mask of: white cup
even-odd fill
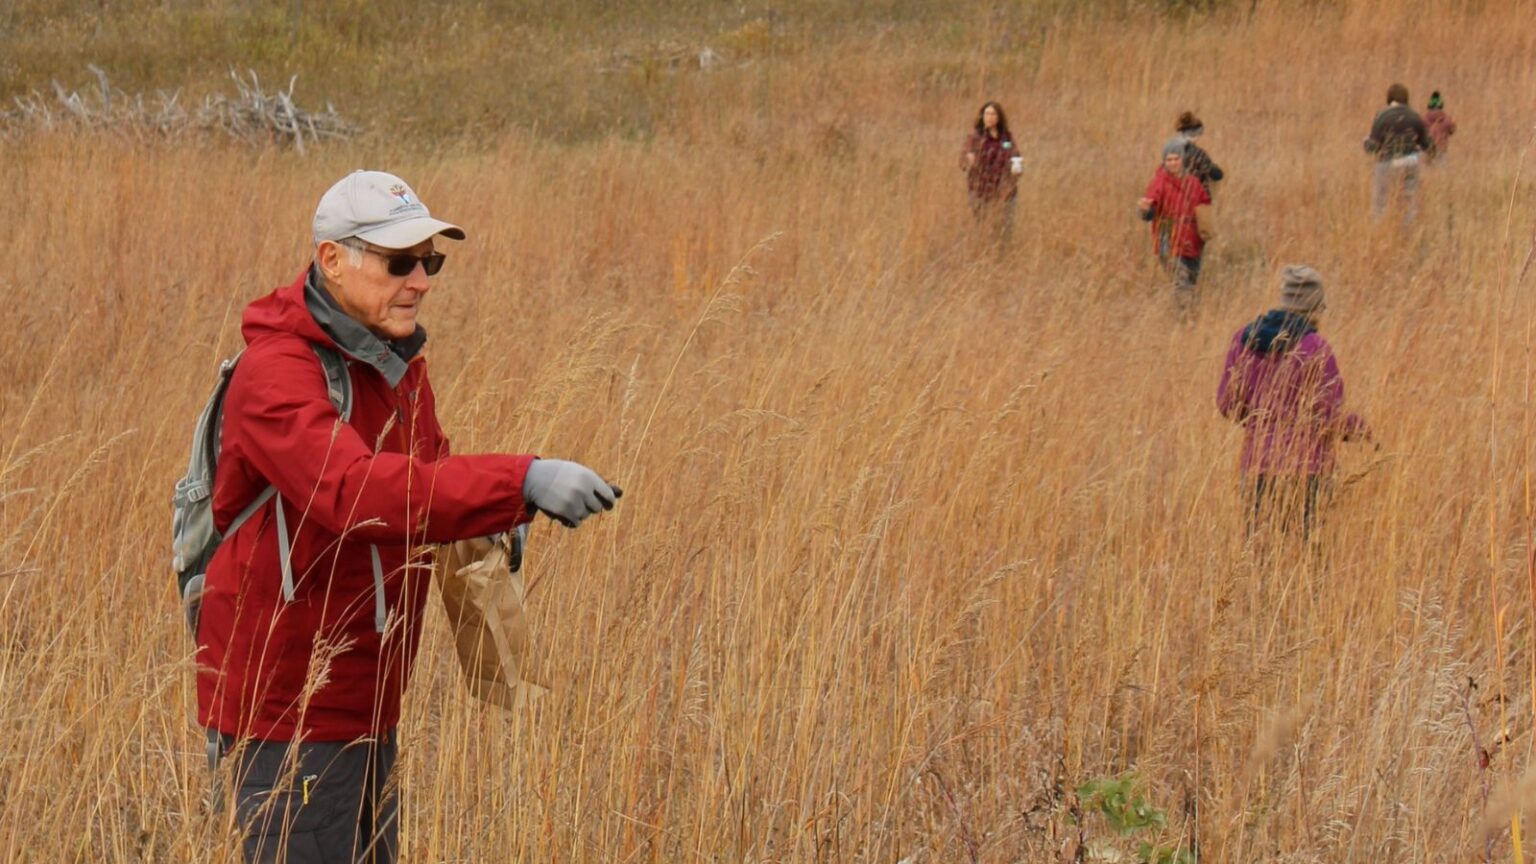
[[[1022,174],[1023,164],[1023,160],[1021,156],[1013,156],[1010,160],[1010,169],[1012,174],[1017,175]]]

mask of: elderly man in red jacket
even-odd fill
[[[242,329],[247,345],[226,393],[218,472],[213,494],[215,522],[223,531],[270,486],[275,492],[220,545],[209,566],[199,622],[198,716],[222,755],[234,758],[235,801],[248,861],[392,862],[397,854],[397,805],[393,785],[385,785],[396,759],[396,726],[421,634],[433,544],[505,532],[541,511],[570,527],[612,505],[621,492],[583,465],[525,455],[453,455],[436,415],[418,315],[444,260],[437,238],[464,239],[462,228],[433,218],[408,184],[390,174],[360,170],[340,180],[322,197],[314,217],[315,260],[293,283],[251,303],[245,310]],[[344,356],[353,396],[350,418],[342,423],[315,345]]]

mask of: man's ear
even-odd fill
[[[336,282],[340,280],[344,261],[348,251],[335,241],[326,240],[321,242],[316,248],[316,260],[323,275],[328,282]]]

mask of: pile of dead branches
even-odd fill
[[[222,134],[250,143],[291,145],[302,154],[310,144],[324,140],[352,137],[358,129],[339,115],[329,102],[324,111],[303,110],[292,98],[298,76],[291,78],[286,89],[265,90],[254,71],[243,74],[230,70],[234,92],[207,95],[199,104],[182,104],[180,90],[130,95],[111,85],[105,72],[94,65],[88,67],[98,81],[95,87],[72,91],[55,80],[50,92],[35,90],[24,96],[14,97],[10,106],[0,107],[0,137],[15,137],[28,131],[70,128],[101,131],[138,137]]]

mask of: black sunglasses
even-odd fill
[[[409,276],[415,269],[419,262],[428,277],[435,276],[441,269],[446,259],[445,253],[435,251],[422,256],[417,256],[404,253],[385,252],[365,244],[364,251],[377,255],[385,261],[387,272],[391,275],[397,277]]]

